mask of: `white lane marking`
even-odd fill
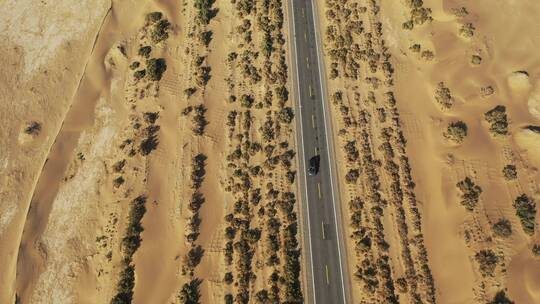
[[[335,219],[336,233],[338,233],[339,229],[338,225],[336,209],[334,193],[333,177],[332,172],[332,168],[330,156],[330,147],[328,136],[326,112],[326,106],[324,100],[326,96],[325,96],[323,88],[323,78],[324,76],[321,69],[321,60],[319,54],[321,50],[318,42],[320,38],[318,36],[318,32],[315,28],[315,40],[316,45],[319,74],[320,79],[321,98],[323,106],[324,126],[326,135],[326,140],[328,148],[327,150],[328,160],[330,172],[331,192]],[[346,295],[343,275],[342,258],[339,233],[337,238],[338,247],[338,252],[341,281],[343,297],[343,301],[346,302]],[[314,5],[315,1],[312,2],[312,8],[313,26],[316,27],[317,24],[316,19],[316,8]]]
[[[313,97],[312,90],[312,88],[310,84],[309,87],[309,96],[312,97]]]
[[[319,199],[323,198],[322,197],[321,189],[320,184],[321,183],[317,183],[318,193]]]
[[[308,197],[307,186],[307,178],[305,172],[302,174],[304,177],[305,201],[307,213],[308,231],[309,246],[310,254],[310,258],[312,289],[312,293],[313,303],[316,304],[317,302],[315,294],[314,268],[313,263],[313,256],[311,234],[310,218]],[[300,109],[302,108],[301,104],[300,95],[300,86],[298,66],[296,48],[297,50],[297,39],[295,30],[294,9],[294,0],[289,1],[291,8],[292,28],[294,40],[294,56],[292,56],[295,64],[297,93],[298,97],[297,102]],[[305,155],[303,139],[302,112],[301,109],[299,112],[300,118],[300,137],[302,153],[303,157],[301,158],[303,163],[305,160]]]
[[[322,239],[324,240],[326,239],[325,230],[325,225],[323,220],[322,225]]]
[[[329,276],[329,274],[328,265],[325,265],[326,273],[326,281],[327,285],[330,285]]]
[[[307,68],[310,69],[309,57],[306,57]]]
[[[315,130],[315,119],[314,115],[311,116],[312,120],[312,126]]]

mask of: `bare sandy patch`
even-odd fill
[[[508,84],[511,89],[517,92],[523,92],[529,90],[531,87],[531,81],[527,72],[523,71],[512,72],[508,77]]]
[[[540,132],[536,129],[524,128],[515,134],[515,139],[516,143],[519,147],[527,152],[527,154],[536,165],[536,166],[540,166]]]
[[[539,120],[540,120],[540,83],[537,82],[537,83],[527,102],[528,109],[531,115],[535,118]]]
[[[27,79],[39,68],[43,66],[55,56],[58,48],[73,39],[77,39],[86,34],[88,30],[104,13],[101,9],[110,0],[77,1],[71,0],[49,2],[43,1],[37,3],[31,0],[7,0],[0,3],[0,11],[4,17],[0,21],[0,33],[7,36],[7,40],[22,47],[24,52],[24,75]]]

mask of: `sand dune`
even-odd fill
[[[2,37],[5,42],[2,48],[4,66],[10,67],[2,70],[1,93],[2,120],[11,122],[1,126],[2,150],[2,186],[1,195],[3,203],[0,207],[0,237],[1,243],[0,256],[4,262],[0,276],[0,283],[5,287],[0,296],[0,302],[12,303],[15,296],[15,281],[17,254],[29,204],[33,189],[48,152],[70,104],[84,70],[86,61],[92,49],[95,38],[108,8],[108,1],[61,1],[55,5],[43,3],[36,5],[31,1],[4,1],[0,6],[0,10],[5,17],[0,22]],[[22,135],[35,121],[39,126],[38,134],[30,136]]]
[[[0,221],[0,287],[0,303],[198,303],[303,302],[305,294],[303,252],[298,244],[302,230],[298,220],[296,154],[289,60],[286,1],[279,1],[106,1],[7,1],[0,2],[0,31],[3,68],[0,72]],[[540,302],[539,247],[536,204],[540,201],[540,58],[534,51],[540,48],[540,2],[479,0],[369,1],[328,0],[318,3],[335,143],[350,270],[353,301],[365,303],[488,303],[501,292],[518,304]]]
[[[519,221],[512,220],[515,237],[505,241],[494,239],[491,225],[501,217],[516,219],[512,204],[521,191],[536,197],[539,177],[536,169],[532,135],[529,131],[523,131],[523,125],[535,121],[527,109],[527,101],[538,72],[538,58],[529,53],[526,48],[538,45],[540,41],[524,33],[539,26],[530,13],[538,12],[540,7],[531,3],[510,3],[482,1],[472,4],[461,4],[451,1],[425,1],[425,5],[433,9],[433,22],[425,27],[406,32],[401,45],[391,46],[394,54],[402,54],[395,59],[399,66],[396,96],[401,113],[412,113],[411,117],[402,116],[408,141],[408,149],[419,196],[423,197],[426,243],[438,293],[437,298],[442,303],[485,303],[498,290],[507,288],[511,298],[518,303],[534,303],[535,287],[524,292],[515,290],[519,284],[536,287],[536,279],[527,274],[520,278],[514,261],[531,248],[521,247],[525,244],[535,244],[535,237],[526,238],[520,230]],[[471,176],[482,188],[480,209],[471,214],[459,206],[455,184],[465,176]],[[491,278],[481,278],[474,257],[476,251],[492,247],[501,260],[501,268],[511,267],[513,273],[507,276],[500,270]],[[508,114],[510,136],[502,137],[492,135],[483,115],[498,104],[505,105]],[[463,144],[457,146],[449,145],[440,135],[449,121],[462,120],[467,124],[468,134]],[[434,85],[440,80],[449,88],[454,102],[450,110],[435,110]],[[428,49],[433,48],[435,55],[433,62],[423,62],[411,58],[408,48],[415,42]],[[515,164],[519,169],[518,182],[505,181],[500,170],[507,164]],[[469,38],[462,37],[457,30],[465,23],[473,24],[474,34]],[[383,7],[383,15],[397,16],[399,8]],[[475,54],[483,58],[479,65],[471,64],[471,59]],[[456,15],[462,5],[466,7],[467,16]],[[511,248],[523,248],[519,253]],[[523,149],[531,152],[524,155]]]

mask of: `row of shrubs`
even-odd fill
[[[200,191],[206,172],[205,167],[207,158],[204,154],[200,153],[193,157],[192,161],[190,179],[190,187],[192,190],[191,198],[188,204],[188,209],[190,213],[187,223],[185,239],[188,243],[188,250],[183,259],[182,275],[188,275],[189,279],[182,287],[178,295],[180,302],[186,304],[194,304],[199,303],[200,296],[199,285],[203,282],[199,279],[193,277],[195,268],[199,265],[204,254],[204,250],[201,245],[195,244],[200,234],[200,226],[201,222],[200,215],[200,209],[205,201],[203,194]]]
[[[132,262],[134,253],[140,246],[142,240],[140,236],[141,232],[144,230],[141,224],[141,220],[146,212],[145,202],[146,204],[146,196],[142,195],[131,201],[131,209],[129,214],[128,221],[124,238],[122,240],[122,253],[123,257],[122,264],[122,269],[117,287],[115,296],[111,299],[111,304],[128,304],[132,302],[133,294],[133,290],[135,283],[135,270]]]
[[[188,209],[190,213],[187,223],[185,239],[188,243],[188,250],[183,260],[182,274],[186,275],[188,279],[182,286],[178,294],[178,299],[180,303],[189,304],[195,304],[200,303],[200,294],[199,287],[202,282],[199,278],[194,277],[195,268],[199,265],[204,254],[204,250],[201,245],[196,244],[200,231],[201,218],[200,217],[200,210],[206,199],[200,190],[206,173],[205,169],[207,156],[201,153],[199,153],[192,158],[190,179],[192,192],[188,205]],[[211,19],[217,15],[217,9],[212,8],[214,0],[197,0],[192,3],[195,12],[194,19],[195,27],[192,28],[190,35],[198,38],[198,42],[207,48],[212,38],[212,32],[206,29]],[[185,95],[188,99],[192,96],[200,89],[204,89],[211,77],[211,68],[206,63],[206,57],[195,50],[193,44],[189,53],[192,57],[192,64],[191,68],[194,73],[193,77],[195,86],[188,86],[184,91]],[[185,107],[181,114],[185,117],[191,114],[192,133],[197,136],[202,136],[208,124],[206,117],[207,107],[203,104],[199,104],[194,106],[189,105]]]
[[[130,64],[130,69],[134,71],[133,76],[136,81],[139,81],[145,78],[150,81],[160,81],[167,68],[166,62],[164,58],[151,58],[152,46],[148,45],[144,45],[139,48],[137,54],[140,58],[140,60],[134,61]],[[150,42],[156,45],[168,39],[171,29],[171,25],[168,20],[163,18],[163,14],[160,12],[153,12],[146,15],[146,23],[143,28],[143,30],[149,38]],[[141,60],[145,64],[145,68],[142,68]]]
[[[397,161],[401,175],[403,197],[408,206],[408,213],[410,216],[411,227],[414,234],[414,241],[411,245],[416,247],[416,255],[419,265],[419,269],[417,270],[418,280],[422,285],[425,301],[429,303],[436,303],[434,280],[429,266],[427,253],[422,232],[421,216],[418,208],[418,204],[414,190],[415,184],[412,177],[410,164],[406,152],[406,140],[401,128],[399,114],[396,106],[397,102],[392,91],[384,93],[386,109],[390,117],[391,127],[390,129],[393,133],[391,137],[392,145],[396,151]]]
[[[354,121],[350,116],[348,107],[343,105],[341,92],[337,92],[333,97],[333,102],[340,111],[346,129],[340,130],[339,135],[347,134],[349,128],[361,127],[359,141],[347,142],[344,148],[348,160],[353,166],[346,175],[346,183],[356,183],[360,175],[364,180],[366,200],[355,199],[350,202],[351,223],[357,250],[366,254],[372,243],[378,244],[380,258],[377,263],[370,262],[368,258],[363,259],[356,274],[364,283],[365,290],[369,294],[380,288],[377,282],[386,282],[381,295],[389,303],[396,295],[390,289],[392,278],[376,279],[376,274],[387,276],[385,269],[389,268],[386,252],[389,245],[384,241],[383,226],[379,219],[387,202],[382,200],[377,167],[382,166],[390,178],[389,199],[396,206],[398,213],[396,217],[402,244],[402,256],[406,265],[406,278],[396,278],[397,287],[400,292],[408,292],[412,299],[418,300],[422,297],[417,289],[418,282],[422,282],[422,288],[427,302],[435,303],[435,290],[421,231],[420,214],[417,207],[413,189],[414,185],[405,151],[405,139],[400,129],[398,112],[396,108],[396,102],[392,92],[384,93],[386,108],[377,108],[378,119],[381,124],[390,121],[386,118],[390,115],[391,128],[385,128],[381,134],[382,144],[379,148],[384,157],[384,165],[372,158],[371,136],[367,128],[370,124],[370,115],[365,111],[361,111],[358,120]],[[330,24],[327,28],[326,34],[331,61],[330,79],[339,77],[357,79],[357,73],[349,71],[358,68],[353,60],[357,59],[368,63],[369,71],[374,74],[379,70],[383,71],[384,81],[379,80],[376,76],[364,78],[374,91],[368,92],[365,104],[376,104],[375,90],[379,90],[381,83],[390,87],[393,83],[393,68],[389,60],[390,56],[382,38],[381,23],[376,21],[380,9],[376,1],[368,1],[368,7],[347,6],[337,1],[330,1],[326,14]],[[401,205],[407,201],[416,237],[412,245],[409,239],[405,210]],[[366,228],[361,225],[362,217],[367,217],[374,227],[373,236],[366,232]],[[357,24],[356,32],[345,33],[338,31],[353,23]],[[369,27],[365,26],[361,20],[356,19],[358,15],[368,12]],[[357,39],[363,40],[365,51],[352,41],[355,34]],[[416,246],[417,262],[413,260],[409,246]],[[360,157],[361,171],[353,168]],[[365,206],[371,206],[371,212],[360,212]],[[419,267],[418,273],[413,267],[418,263]],[[360,101],[355,94],[355,102]],[[344,65],[343,69],[338,71],[339,67]],[[356,146],[360,146],[360,154]],[[371,213],[372,219],[368,217]]]
[[[300,253],[297,242],[297,221],[294,207],[296,200],[293,192],[281,192],[275,189],[273,183],[263,181],[283,172],[290,184],[294,183],[295,175],[292,165],[295,154],[288,146],[287,141],[278,142],[278,138],[291,137],[287,125],[291,124],[294,118],[294,112],[288,103],[286,54],[284,50],[282,0],[270,0],[254,4],[250,1],[235,1],[235,12],[240,21],[236,32],[243,40],[237,52],[230,53],[226,63],[230,70],[240,71],[241,78],[239,85],[229,79],[229,90],[232,91],[236,85],[247,89],[258,84],[266,89],[261,100],[253,93],[231,94],[226,102],[233,107],[238,101],[239,109],[230,111],[227,120],[230,141],[238,140],[238,144],[233,144],[227,158],[227,166],[232,172],[226,187],[234,196],[233,212],[226,217],[227,225],[225,229],[226,242],[225,247],[225,260],[228,265],[234,266],[235,271],[226,273],[224,279],[225,284],[234,284],[234,297],[232,293],[225,294],[225,302],[250,303],[261,303],[279,302],[298,303],[303,302],[300,280]],[[251,285],[255,277],[252,260],[262,235],[264,236],[265,266],[270,267],[270,276],[266,288],[252,293]],[[261,136],[261,143],[254,139],[252,112],[266,109],[265,117],[257,134]],[[252,36],[254,30],[262,35],[261,45],[255,45]],[[263,56],[259,57],[253,49],[258,49]],[[252,221],[256,213],[261,220]],[[260,154],[264,157],[260,162],[256,156]],[[257,65],[262,61],[261,70]],[[285,170],[276,170],[279,166]],[[263,187],[256,187],[260,182]]]

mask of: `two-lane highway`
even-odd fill
[[[299,167],[304,234],[303,252],[305,253],[307,282],[306,301],[310,303],[329,304],[349,303],[350,293],[345,251],[343,244],[339,192],[336,177],[336,170],[330,116],[326,102],[326,92],[324,68],[317,16],[316,4],[309,0],[288,0],[288,7],[290,22],[291,51],[294,95],[296,100],[297,126],[297,142],[300,148]],[[317,175],[311,176],[306,173],[310,158],[316,155],[320,155],[320,169]]]

